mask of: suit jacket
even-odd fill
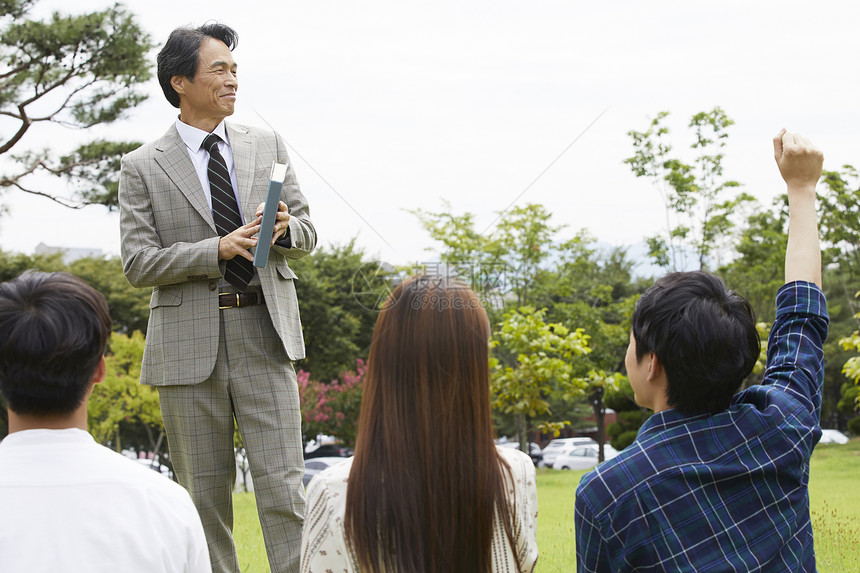
[[[203,381],[211,374],[216,361],[219,337],[218,287],[225,263],[217,257],[219,239],[205,195],[186,148],[175,127],[171,126],[163,137],[123,156],[119,187],[121,254],[126,277],[134,287],[153,287],[141,378],[142,383],[154,385],[194,384]],[[288,165],[281,197],[290,210],[290,249],[277,244],[271,249],[267,266],[257,270],[270,317],[290,360],[298,360],[305,356],[293,271],[288,266],[287,259],[297,259],[309,254],[316,246],[316,231],[310,219],[307,201],[299,189],[284,143],[276,133],[255,128],[227,124],[226,128],[233,156],[238,186],[237,194],[245,221],[253,220],[257,206],[264,202],[273,160]]]

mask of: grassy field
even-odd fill
[[[811,462],[810,494],[818,569],[821,573],[855,571],[860,571],[860,479],[860,439],[855,439],[846,445],[820,445],[816,449]],[[537,573],[567,573],[575,569],[574,526],[573,522],[575,489],[583,472],[538,470],[539,515],[538,526],[538,543],[541,554]],[[240,564],[244,573],[265,573],[268,569],[253,493],[235,495],[235,534]]]

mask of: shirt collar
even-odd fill
[[[692,415],[686,415],[673,408],[654,414],[645,421],[638,432],[637,440],[648,439],[654,435],[677,426],[691,422],[699,419],[709,417],[708,413]]]
[[[184,123],[177,117],[176,124],[176,128],[179,135],[182,140],[192,153],[198,153],[202,148],[203,142],[209,133]],[[211,132],[217,135],[229,146],[229,141],[227,137],[225,122],[223,121]]]
[[[82,441],[93,442],[94,438],[86,431],[76,428],[67,428],[63,429],[34,429],[17,431],[9,434],[0,442],[5,446],[13,446],[24,445],[46,439],[51,439],[60,440],[68,442],[75,442]]]

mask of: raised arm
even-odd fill
[[[789,231],[785,262],[785,283],[801,280],[813,282],[821,288],[821,259],[815,202],[815,187],[822,174],[823,154],[809,140],[798,134],[792,134],[783,129],[773,140],[775,158],[781,175],[786,182],[789,205]]]
[[[805,138],[782,130],[773,140],[775,158],[781,174],[786,182],[789,202],[789,230],[785,264],[785,279],[787,284],[777,292],[777,311],[768,342],[768,362],[764,377],[763,384],[782,388],[807,408],[811,416],[805,421],[807,428],[819,424],[823,378],[823,345],[827,335],[828,318],[824,296],[819,289],[822,283],[821,260],[815,204],[815,188],[821,174],[823,154]],[[810,439],[803,442],[811,453],[815,440]],[[795,281],[806,281],[817,284],[818,288]]]

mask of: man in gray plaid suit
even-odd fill
[[[273,132],[224,123],[233,112],[237,87],[236,65],[231,53],[238,39],[234,30],[219,23],[174,30],[158,56],[158,77],[167,100],[181,111],[177,120],[162,137],[123,157],[119,190],[123,264],[127,279],[136,287],[154,287],[140,381],[158,387],[171,458],[181,483],[188,489],[200,513],[208,541],[214,571],[239,571],[232,535],[232,490],[235,478],[233,439],[234,416],[247,450],[271,571],[297,571],[304,509],[303,464],[298,390],[292,362],[305,356],[293,273],[286,261],[307,256],[316,246],[316,233],[281,138]],[[273,245],[265,268],[254,269],[250,249],[257,245],[263,203],[273,162],[288,164],[273,236],[267,238]],[[224,224],[224,208],[237,221],[235,225]]]

